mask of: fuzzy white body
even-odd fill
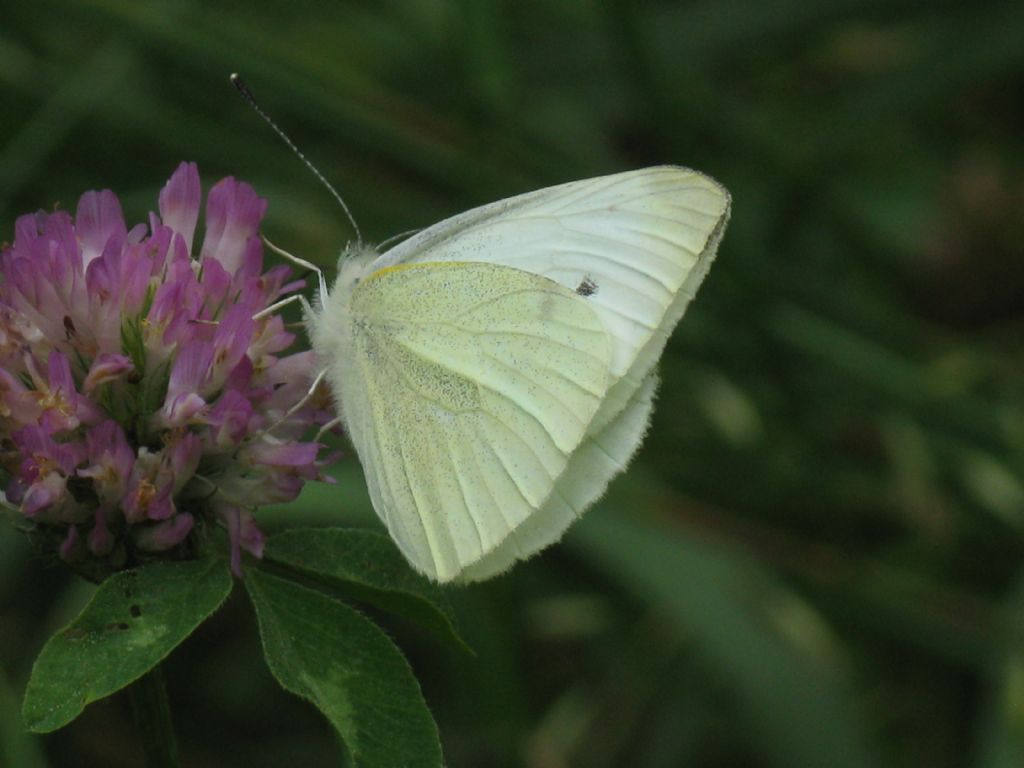
[[[611,479],[625,468],[646,432],[656,383],[655,362],[709,267],[729,213],[729,196],[716,182],[690,170],[665,166],[561,185],[485,206],[441,222],[382,255],[367,248],[343,253],[334,287],[307,319],[312,345],[325,365],[341,416],[362,463],[374,507],[402,551],[417,570],[438,581],[486,579],[558,540],[573,520],[602,495]]]

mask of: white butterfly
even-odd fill
[[[343,252],[335,285],[307,315],[313,348],[322,360],[344,424],[362,462],[373,506],[414,569],[439,582],[476,580],[492,576],[558,540],[569,525],[602,495],[611,479],[625,469],[646,431],[657,381],[655,366],[669,335],[708,271],[729,215],[730,195],[712,179],[685,168],[664,166],[564,184],[487,205],[442,221],[384,253],[358,246]]]

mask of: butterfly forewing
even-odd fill
[[[343,363],[360,371],[360,381],[353,387],[348,370],[334,376],[353,441],[363,463],[373,500],[400,547],[419,570],[436,579],[448,581],[509,538],[513,530],[544,504],[585,434],[606,393],[612,352],[608,335],[593,309],[577,294],[540,275],[489,263],[448,262],[405,265],[378,270],[354,287],[350,298],[351,358]]]
[[[587,298],[612,338],[612,376],[617,379],[630,371],[640,351],[665,324],[666,314],[689,278],[705,274],[715,250],[709,246],[728,213],[729,196],[719,184],[700,173],[675,166],[662,166],[575,182],[536,191],[478,208],[448,219],[401,243],[382,257],[381,264],[451,261],[484,262],[510,266],[550,278]],[[644,379],[645,370],[635,377],[633,389]],[[687,292],[691,297],[697,286],[691,279]]]

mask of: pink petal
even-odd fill
[[[200,341],[190,341],[183,345],[176,358],[170,374],[167,395],[168,403],[183,394],[198,393],[204,386],[208,378],[213,359],[214,349],[210,344]]]
[[[149,551],[164,551],[179,545],[188,535],[194,526],[194,519],[191,514],[183,512],[165,521],[152,525],[140,528],[134,534],[136,543],[140,548]]]
[[[165,427],[173,428],[183,426],[187,424],[206,407],[205,399],[194,393],[186,393],[177,396],[167,402],[161,411],[162,423]]]
[[[134,369],[132,361],[124,355],[109,353],[102,353],[96,357],[83,383],[83,390],[85,394],[90,394],[99,386],[119,379]]]
[[[74,556],[78,547],[79,541],[79,533],[77,527],[73,525],[69,528],[65,539],[59,547],[58,553],[61,558],[66,561],[70,561]]]
[[[127,232],[121,207],[116,195],[109,190],[86,192],[80,199],[75,217],[75,228],[82,251],[83,266],[101,254],[109,239],[114,236],[124,237]]]
[[[24,515],[31,518],[36,515],[42,510],[50,507],[63,500],[67,494],[66,481],[65,477],[55,472],[51,472],[40,480],[32,484],[27,490],[21,501],[21,510]]]
[[[247,452],[253,463],[281,467],[302,467],[313,464],[320,449],[319,443],[301,443],[295,442],[273,443],[264,440],[254,443]]]
[[[200,257],[203,262],[212,259],[219,261],[226,271],[233,274],[243,265],[249,238],[257,237],[259,224],[265,213],[267,205],[266,200],[257,196],[251,186],[229,177],[217,183],[209,192],[206,219],[207,230]]]
[[[194,162],[182,162],[161,191],[159,197],[159,206],[160,216],[164,224],[183,237],[187,252],[191,252],[192,244],[199,213],[201,193],[200,179],[197,166]]]
[[[39,417],[41,410],[33,393],[24,386],[22,382],[5,369],[0,368],[0,419],[10,419],[16,427],[29,424],[35,422]]]
[[[86,451],[91,465],[77,471],[78,476],[93,479],[95,491],[101,503],[117,506],[121,504],[124,493],[134,465],[135,455],[121,426],[112,420],[106,420],[91,428],[86,435]]]
[[[178,493],[193,476],[199,464],[203,449],[202,442],[198,436],[190,431],[175,437],[168,447],[168,460],[170,468],[173,493]]]
[[[225,506],[217,510],[217,514],[224,522],[228,530],[230,546],[230,567],[235,576],[241,578],[241,550],[244,549],[257,558],[262,558],[264,543],[264,536],[257,526],[251,513],[234,506]]]
[[[219,448],[225,448],[239,444],[248,434],[250,421],[253,413],[253,408],[248,398],[233,389],[227,389],[204,419],[213,429],[214,444]]]
[[[106,522],[106,516],[102,507],[96,510],[94,517],[94,525],[87,538],[87,544],[89,549],[94,555],[103,556],[110,553],[113,548],[114,541]]]

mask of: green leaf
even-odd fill
[[[8,683],[6,674],[0,668],[0,766],[16,766],[20,768],[45,768],[46,762],[43,756],[40,739],[26,732],[17,714],[18,710],[17,698]]]
[[[141,316],[125,317],[121,327],[121,352],[132,360],[136,375],[142,378],[146,372],[146,356],[145,341],[143,336]]]
[[[1012,768],[1024,764],[1024,641],[1024,578],[1019,577],[1004,606],[1005,618],[1003,633],[998,639],[1000,649],[987,671],[987,705],[983,708],[980,724],[981,735],[977,760],[971,763],[979,768]]]
[[[703,540],[692,539],[682,528],[667,529],[606,512],[603,508],[590,512],[568,539],[584,555],[642,601],[657,607],[685,631],[716,675],[735,692],[749,718],[767,762],[788,768],[815,768],[826,764],[834,768],[863,768],[874,765],[868,739],[836,658],[840,652],[829,643],[827,631],[811,610],[755,562]]]
[[[334,528],[289,530],[270,537],[265,546],[264,559],[289,566],[313,578],[335,587],[354,598],[415,621],[440,637],[448,639],[467,652],[473,653],[459,634],[454,613],[441,588],[414,572],[388,537],[370,530]]]
[[[265,656],[273,674],[285,689],[313,703],[328,719],[344,740],[356,766],[363,768],[436,768],[444,764],[437,729],[408,663],[384,632],[354,609],[316,591],[268,574],[256,567],[246,570],[245,582],[257,614]]]
[[[154,564],[116,574],[101,584],[90,602],[72,622],[48,641],[34,665],[23,705],[23,716],[28,728],[36,732],[48,732],[63,726],[79,715],[87,704],[103,698],[133,682],[162,660],[200,624],[218,608],[230,593],[233,581],[224,563],[214,560],[197,560],[187,562]]]

